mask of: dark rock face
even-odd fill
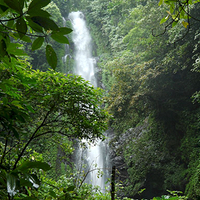
[[[109,134],[110,140],[110,158],[113,166],[115,166],[117,171],[116,176],[116,183],[119,183],[123,185],[123,187],[126,187],[127,185],[126,180],[129,176],[127,171],[128,169],[128,167],[126,163],[125,164],[124,154],[123,152],[125,148],[129,148],[127,144],[129,142],[128,141],[132,140],[133,141],[139,139],[147,129],[148,128],[148,124],[147,121],[149,120],[147,120],[140,126],[136,126],[138,127],[128,129],[125,133],[120,134],[117,138],[114,132],[115,131],[108,131],[111,133]],[[119,192],[118,196],[122,196],[120,197],[127,196],[122,191],[119,191]],[[130,196],[128,197],[132,197],[134,196]]]
[[[145,132],[148,126],[149,125],[145,122],[143,125],[128,129],[125,133],[120,134],[120,137],[119,135],[117,140],[115,134],[113,131],[110,131],[110,135],[109,135],[111,139],[110,144],[111,150],[110,155],[111,153],[111,158],[113,165],[117,166],[116,167],[118,170],[121,169],[120,165],[125,165],[123,157],[123,148],[128,148],[128,146],[126,146],[127,142],[128,141],[132,140],[132,141],[136,140],[142,136],[143,132]],[[118,169],[117,167],[118,165],[119,167]]]
[[[119,191],[117,195],[122,197],[126,196],[135,199],[152,199],[153,197],[160,196],[167,193],[166,190],[169,189],[169,190],[184,191],[185,182],[180,179],[180,181],[178,184],[170,183],[171,178],[175,177],[174,174],[182,170],[183,165],[177,155],[169,154],[174,152],[172,151],[165,151],[162,149],[162,145],[166,141],[160,144],[158,140],[152,136],[150,138],[150,132],[153,126],[151,127],[148,122],[148,118],[142,124],[134,128],[130,128],[125,132],[121,134],[115,134],[114,131],[110,132],[110,155],[112,162],[113,166],[115,166],[118,172],[116,175],[116,183],[120,184],[125,188],[130,188],[130,194]],[[140,196],[137,192],[145,188],[145,189]],[[166,169],[170,169],[166,173]],[[136,178],[133,176],[139,176]],[[176,159],[175,161],[171,159]]]
[[[105,89],[105,87],[102,81],[102,70],[96,66],[95,70],[95,74],[94,75],[97,81],[97,87],[104,89]],[[98,61],[98,58],[95,58],[96,62]]]

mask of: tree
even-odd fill
[[[23,157],[28,147],[32,141],[47,134],[49,139],[59,134],[66,136],[70,139],[77,138],[83,138],[91,140],[98,138],[103,139],[102,131],[106,130],[106,122],[105,120],[107,115],[101,108],[101,91],[89,85],[89,83],[83,80],[83,78],[72,75],[66,76],[60,73],[52,71],[44,72],[34,71],[25,67],[26,64],[19,60],[16,62],[15,58],[11,58],[14,65],[13,68],[1,64],[1,88],[1,99],[0,130],[1,128],[0,138],[2,143],[1,150],[2,154],[1,161],[1,184],[4,191],[7,186],[3,184],[5,180],[4,174],[11,175],[12,181],[16,182],[22,178],[26,179],[22,170],[18,171],[22,163]],[[11,196],[15,194],[17,189],[17,187],[13,189]],[[17,173],[17,178],[13,178],[13,173]],[[7,179],[7,184],[10,183]]]
[[[29,147],[32,142],[44,137],[49,140],[60,135],[67,137],[70,141],[83,138],[90,140],[95,140],[95,138],[104,138],[102,133],[106,128],[106,122],[107,114],[102,107],[102,95],[100,90],[95,88],[78,76],[72,75],[65,75],[54,71],[57,65],[57,59],[56,54],[49,42],[50,38],[60,43],[68,43],[68,39],[65,35],[70,33],[72,30],[66,27],[59,27],[45,8],[51,1],[47,0],[42,1],[38,0],[16,0],[12,1],[8,0],[0,0],[0,13],[2,17],[0,19],[0,100],[0,150],[1,154],[0,163],[0,195],[2,199],[13,199],[18,197],[26,199],[28,192],[31,199],[35,199],[28,188],[36,189],[40,184],[39,175],[41,174],[39,170],[47,171],[51,168],[48,164],[40,160],[35,160],[30,157]],[[19,44],[19,40],[28,43],[32,43],[32,50],[39,49],[46,41],[46,57],[48,62],[53,69],[46,72],[32,70],[30,65],[27,61],[27,56],[23,49],[23,45]]]

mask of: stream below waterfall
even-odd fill
[[[96,60],[92,56],[92,39],[86,24],[85,18],[82,12],[78,11],[79,12],[71,12],[68,17],[71,21],[73,30],[72,34],[72,38],[75,48],[74,58],[75,60],[74,73],[82,76],[85,80],[90,81],[91,84],[97,87],[97,82],[95,76],[95,70]],[[77,159],[76,164],[80,171],[84,169],[85,173],[89,172],[85,180],[86,183],[90,183],[94,186],[98,186],[101,188],[101,192],[105,192],[106,182],[110,175],[110,171],[109,169],[110,165],[109,160],[109,154],[108,141],[97,141],[97,144],[90,144],[90,145],[86,142],[87,149],[79,148],[77,155]]]

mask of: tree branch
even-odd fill
[[[190,15],[189,11],[188,13],[189,9],[189,4],[187,0],[187,5],[186,3],[188,10],[188,11],[186,11],[183,6],[184,13],[185,12],[188,16],[189,17],[190,17],[195,20],[198,21],[200,21],[200,19],[198,19],[194,17],[191,15]],[[182,5],[180,2],[179,0],[179,4]]]
[[[0,20],[0,22],[5,22],[12,21],[16,20],[20,18],[28,12],[25,12],[21,14],[17,17],[9,19],[6,19],[2,20],[4,19]]]
[[[36,134],[39,130],[42,126],[43,127],[46,120],[50,113],[50,111],[48,111],[41,124],[39,125],[41,126],[38,126],[28,141],[25,145],[21,152],[18,156],[17,160],[16,160],[14,165],[13,170],[15,169],[19,161],[24,153],[26,149],[30,143],[34,138]]]
[[[173,22],[175,22],[177,21],[172,18],[172,21],[169,23],[164,27],[164,31],[162,33],[155,35],[153,31],[156,29],[152,29],[152,35],[155,37],[157,37],[165,34],[167,30],[167,28],[171,25],[172,25]],[[182,11],[183,11],[189,16],[185,9],[184,10],[184,6],[180,3],[182,2],[178,1],[179,5],[180,8],[181,6],[181,8],[175,17],[176,18],[174,19],[179,18],[178,20],[177,23],[180,19],[180,17],[179,17],[181,12]],[[189,29],[187,32],[188,34]],[[188,5],[188,0],[187,3]]]
[[[46,38],[47,36],[47,35],[43,33],[43,35],[39,35],[33,34],[25,33],[25,35],[35,37],[42,37]],[[18,32],[23,34],[23,32],[18,31],[7,26],[0,20],[0,22],[5,28],[18,33]],[[0,32],[2,32],[1,30]]]

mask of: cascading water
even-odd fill
[[[86,80],[91,82],[92,85],[97,86],[97,83],[95,77],[95,60],[92,56],[92,47],[91,42],[92,40],[88,29],[84,17],[83,13],[78,11],[79,12],[73,12],[68,15],[73,27],[72,37],[75,47],[75,74],[80,75]],[[106,142],[102,142],[98,141],[96,145],[87,145],[88,147],[83,154],[83,149],[79,149],[79,153],[84,157],[84,164],[87,166],[85,170],[90,171],[87,176],[85,180],[86,183],[90,183],[95,186],[100,186],[103,193],[105,190],[106,182],[109,175],[109,171],[108,169],[109,165],[108,150],[108,146]],[[98,177],[99,170],[104,172],[102,177]],[[78,163],[79,166],[82,166],[82,163]]]

